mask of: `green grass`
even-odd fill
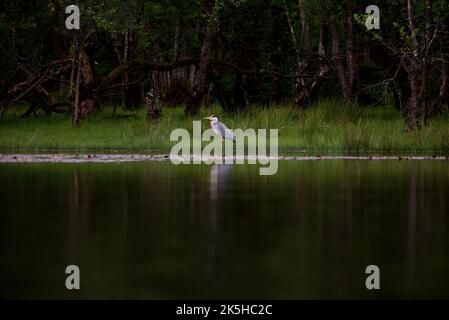
[[[373,108],[352,106],[348,107],[334,101],[325,100],[317,103],[305,111],[298,111],[287,105],[281,105],[270,108],[254,106],[245,114],[230,115],[224,114],[218,106],[201,110],[201,117],[214,113],[231,128],[252,128],[279,129],[279,147],[282,152],[309,153],[329,153],[352,154],[369,153],[392,154],[396,153],[419,154],[449,154],[449,130],[448,115],[432,121],[424,129],[414,132],[407,132],[402,116],[391,106],[377,107]],[[0,119],[0,149],[4,152],[25,152],[64,151],[87,152],[112,152],[117,151],[144,152],[153,151],[168,152],[174,143],[169,141],[170,132],[176,128],[184,128],[192,132],[192,119],[186,118],[181,107],[163,109],[163,118],[157,122],[148,124],[145,119],[145,109],[133,112],[121,110],[114,117],[111,107],[81,123],[81,128],[72,128],[70,115],[33,116],[26,120],[20,120],[21,107],[16,107]],[[202,128],[208,128],[209,124],[204,120]]]

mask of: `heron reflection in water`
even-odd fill
[[[211,202],[218,199],[223,198],[224,192],[228,183],[229,177],[232,170],[234,166],[229,164],[216,164],[211,167],[209,175],[209,188],[210,198]]]
[[[226,164],[216,164],[211,166],[209,174],[209,212],[208,212],[206,228],[203,233],[205,239],[206,247],[205,275],[208,283],[206,290],[209,299],[216,298],[215,285],[216,281],[214,281],[216,277],[215,272],[216,268],[217,234],[224,208],[223,203],[225,199],[226,190],[229,183],[229,179],[234,166]]]

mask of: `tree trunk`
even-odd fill
[[[154,93],[151,93],[145,97],[145,102],[147,109],[147,121],[151,122],[152,121],[158,120],[162,115],[162,114],[161,110],[157,107],[157,99],[154,95]]]
[[[347,95],[349,99],[349,103],[356,100],[355,84],[356,74],[356,59],[354,51],[353,36],[353,5],[352,0],[347,0],[346,17],[346,52],[347,74],[348,72],[347,81]]]
[[[406,115],[406,119],[407,125],[410,130],[420,129],[421,125],[420,116],[420,104],[418,91],[419,89],[419,84],[418,75],[416,71],[411,72],[410,80],[411,96],[408,102],[407,106]]]
[[[331,33],[332,51],[332,59],[335,69],[337,77],[340,83],[342,89],[343,99],[345,102],[349,102],[350,98],[348,91],[347,80],[343,63],[340,51],[340,38],[338,33],[336,17],[335,11],[336,12],[335,0],[333,0],[332,3],[333,4],[330,11],[329,20],[330,29]]]
[[[421,73],[419,62],[419,45],[413,23],[411,3],[411,0],[407,0],[407,9],[408,25],[411,35],[411,39],[412,51],[410,59],[410,66],[408,71],[409,75],[410,82],[411,96],[408,102],[407,106],[406,115],[406,119],[407,125],[410,130],[420,129],[421,125],[420,116],[420,71]]]
[[[311,100],[315,98],[318,94],[327,76],[330,71],[330,68],[326,60],[325,45],[324,46],[325,38],[325,27],[323,23],[320,26],[320,32],[318,53],[319,67],[317,71],[309,88],[304,88],[301,95],[296,97],[295,104],[298,107],[303,107],[309,104]]]
[[[192,116],[197,115],[199,111],[199,107],[201,106],[205,91],[209,70],[210,59],[211,57],[213,40],[215,35],[215,27],[213,17],[211,17],[212,12],[213,8],[214,2],[213,0],[204,0],[204,6],[206,14],[208,17],[208,19],[205,36],[202,47],[200,57],[199,67],[198,71],[195,76],[194,83],[191,96],[187,104],[185,111],[186,114]]]
[[[298,54],[297,72],[298,76],[296,80],[295,106],[300,107],[307,105],[302,101],[308,101],[308,91],[305,85],[304,75],[308,67],[310,43],[309,38],[309,27],[307,17],[307,10],[305,0],[299,0],[299,7],[300,25],[301,31],[300,35],[299,48],[297,48]]]
[[[352,0],[346,0],[346,30],[345,39],[347,72],[345,68],[342,55],[340,51],[340,39],[338,31],[336,16],[337,9],[335,0],[332,0],[331,5],[329,19],[329,23],[332,41],[332,61],[333,61],[337,77],[340,83],[344,102],[348,104],[353,102],[355,98],[355,90],[354,86],[356,73],[356,61],[354,52],[353,35]]]
[[[123,95],[125,107],[128,109],[133,110],[137,108],[141,105],[142,101],[142,87],[138,82],[136,85],[135,81],[141,76],[135,72],[126,72],[123,76],[122,82],[123,86]],[[138,44],[138,37],[135,31],[128,29],[125,34],[124,51],[123,62],[128,63],[134,59],[135,54]]]
[[[95,95],[94,91],[95,87],[94,78],[94,72],[92,67],[92,63],[89,56],[84,48],[81,48],[80,51],[79,62],[79,66],[81,71],[82,79],[80,86],[80,94],[79,114],[80,118],[84,119],[90,116],[97,107],[98,105],[98,101]]]
[[[77,70],[77,74],[75,82],[75,89],[74,91],[75,99],[73,111],[72,122],[72,126],[75,127],[79,126],[80,103],[80,92],[81,72],[81,54],[78,55],[76,70]],[[75,66],[75,64],[72,65]]]
[[[278,36],[282,30],[277,17],[282,14],[282,8],[281,8],[273,3],[271,7],[271,18],[273,22],[271,38],[271,46],[273,49],[269,56],[270,66],[270,70],[276,72],[271,75],[271,88],[270,97],[269,101],[270,105],[279,101],[282,97],[281,77],[278,75],[281,71],[282,57],[281,52],[282,52],[280,40]],[[287,11],[289,9],[286,8],[286,4],[284,4]]]
[[[432,8],[433,4],[432,0],[427,0],[426,17],[426,26],[424,42],[424,54],[422,70],[421,85],[419,96],[419,100],[424,102],[424,125],[426,125],[429,114],[430,97],[428,91],[428,77],[430,66],[431,53],[432,33]]]

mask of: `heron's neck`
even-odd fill
[[[211,122],[211,126],[212,125],[216,124],[218,121],[218,119],[214,119],[212,120],[211,120],[210,124]]]

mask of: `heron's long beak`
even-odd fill
[[[210,120],[210,118],[208,117],[206,117],[202,119],[206,120]]]

